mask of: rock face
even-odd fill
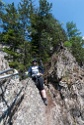
[[[49,74],[52,75],[54,75],[55,78],[59,80],[60,79],[66,76],[67,78],[69,74],[72,74],[76,72],[76,73],[79,72],[79,68],[80,68],[77,63],[75,59],[70,52],[66,49],[65,50],[61,50],[61,52],[57,53],[59,54],[54,53],[51,59],[51,65],[49,70]]]
[[[4,59],[4,57],[6,54],[2,52],[0,52],[0,71],[4,70],[8,68],[9,68],[9,66],[7,60]]]
[[[30,78],[28,81],[28,82],[27,86],[24,91],[25,91],[24,101],[22,103],[19,107],[19,109],[14,116],[14,120],[13,124],[16,125],[36,125],[34,124],[38,125],[42,125],[45,124],[45,116],[44,118],[45,114],[45,107],[43,103],[40,95],[39,94],[39,93],[34,84],[31,80]]]
[[[58,55],[56,53],[52,56],[50,69],[49,68],[47,76],[48,80],[48,83],[51,83],[47,86],[49,86],[51,92],[53,97],[54,97],[55,105],[54,110],[53,108],[53,113],[54,113],[53,117],[55,120],[57,125],[59,124],[60,125],[84,125],[84,69],[81,69],[76,62],[75,58],[73,57],[69,51],[66,50],[68,49],[64,49],[59,52]],[[56,89],[53,89],[53,85],[54,87]]]
[[[0,125],[4,125],[2,124],[8,125],[12,125],[10,124],[17,125],[43,125],[45,122],[45,107],[42,100],[38,90],[37,89],[34,84],[32,80],[30,79],[26,79],[25,81],[19,82],[19,83],[14,80],[12,80],[8,83],[6,83],[3,85],[2,86],[3,90],[1,95],[1,99],[0,106],[1,107],[0,112],[1,117],[0,115],[1,124]],[[3,89],[6,87],[6,90]]]
[[[46,123],[45,116],[45,112],[46,112],[44,103],[43,102],[40,94],[39,93],[38,89],[36,88],[35,84],[30,78],[23,81],[20,81],[16,78],[12,76],[12,77],[5,79],[1,79],[0,82],[0,125],[36,125],[42,125]],[[9,68],[8,62],[4,59],[4,55],[5,56],[3,52],[0,52],[0,70],[2,71]]]
[[[5,79],[1,81],[0,82],[0,125],[49,125],[84,125],[84,69],[81,69],[76,62],[75,58],[66,49],[62,49],[58,54],[54,54],[51,59],[51,62],[48,68],[46,77],[48,82],[46,87],[45,85],[45,87],[47,94],[48,102],[48,106],[45,106],[43,102],[39,92],[35,85],[35,83],[29,78],[22,81],[18,81],[17,79],[11,78]]]

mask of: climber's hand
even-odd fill
[[[42,72],[41,74],[40,72],[40,76],[43,76]]]
[[[43,76],[43,74],[41,73],[36,74],[39,76]]]

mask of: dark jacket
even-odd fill
[[[36,72],[37,72],[44,74],[44,69],[40,66],[31,66],[30,68],[29,66],[28,73],[31,78],[33,74],[36,74],[34,73],[33,72],[33,68],[35,71],[34,67],[36,67]],[[39,71],[37,71],[37,70],[38,70]]]

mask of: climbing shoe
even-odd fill
[[[46,98],[43,99],[45,105],[47,106],[48,104],[48,102]]]

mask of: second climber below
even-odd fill
[[[40,65],[39,67],[38,62],[35,58],[32,62],[32,65],[29,67],[28,72],[29,75],[35,83],[40,92],[45,105],[47,105],[48,104],[46,92],[44,86],[44,79],[43,78],[44,70]]]

